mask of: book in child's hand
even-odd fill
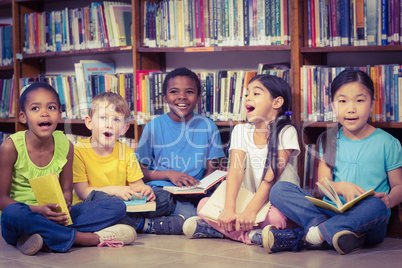
[[[219,216],[224,209],[226,193],[226,181],[223,181],[220,185],[211,196],[202,208],[199,213],[212,221],[217,222]],[[238,194],[236,201],[236,214],[239,214],[244,211],[244,210],[255,195],[245,188],[241,187]],[[265,220],[269,210],[271,203],[267,201],[260,209],[257,214],[255,222],[255,225]]]
[[[363,199],[369,196],[374,195],[374,190],[372,189],[366,192],[352,200],[344,204],[342,202],[327,178],[325,176],[324,181],[325,186],[318,182],[316,184],[324,194],[326,196],[337,205],[335,206],[319,199],[314,198],[306,195],[306,198],[316,206],[332,211],[336,213],[343,213],[351,208]]]
[[[147,201],[147,196],[140,197],[133,195],[131,199],[123,202],[125,203],[127,208],[126,211],[129,212],[138,212],[155,211],[156,209],[156,202],[154,201]]]
[[[60,184],[58,177],[55,173],[31,179],[30,178],[29,182],[36,198],[38,205],[44,205],[50,203],[57,204],[60,206],[53,211],[58,212],[64,212],[68,214],[60,217],[68,217],[68,223],[64,224],[67,226],[72,224],[72,222],[66,202]]]
[[[227,176],[228,172],[219,170],[217,170],[207,176],[200,181],[200,184],[194,186],[188,187],[166,186],[162,188],[167,191],[168,191],[173,194],[205,194],[207,191],[209,189],[218,182],[222,180]]]

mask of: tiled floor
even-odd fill
[[[184,267],[230,268],[239,267],[249,268],[256,267],[349,267],[355,268],[364,267],[398,267],[402,260],[402,239],[387,238],[383,243],[377,246],[360,250],[347,255],[339,255],[335,250],[307,250],[295,253],[287,252],[272,254],[267,254],[262,247],[251,246],[225,239],[189,239],[185,236],[161,236],[145,234],[140,234],[134,244],[120,248],[112,248],[102,247],[73,248],[67,253],[46,253],[40,252],[33,256],[27,256],[22,254],[14,247],[6,244],[4,240],[0,237],[0,267],[67,267],[74,268],[83,267],[87,268],[96,267]]]

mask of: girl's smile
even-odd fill
[[[365,86],[358,82],[353,82],[344,85],[338,89],[334,96],[334,100],[332,104],[338,120],[343,127],[343,132],[348,138],[355,139],[361,139],[367,137],[371,132],[371,126],[367,123],[369,119],[370,115],[374,108],[375,101],[372,100],[368,90]]]

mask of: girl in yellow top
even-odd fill
[[[70,213],[73,224],[69,226],[64,226],[68,219],[63,212],[54,212],[59,205],[51,203],[39,206],[34,195],[29,183],[29,179],[54,173],[58,173],[60,183],[67,205],[70,206],[72,201],[72,180],[73,146],[62,132],[55,130],[61,115],[59,95],[52,86],[42,82],[31,84],[20,96],[20,105],[21,111],[19,115],[20,121],[28,126],[28,130],[15,133],[3,143],[0,149],[0,194],[1,226],[3,237],[7,243],[14,245],[24,254],[33,255],[43,247],[58,252],[65,252],[73,245],[87,246],[94,245],[120,245],[133,242],[136,236],[135,230],[128,225],[116,225],[109,228],[125,215],[125,204],[118,198],[111,199],[106,202],[101,200],[70,207]]]

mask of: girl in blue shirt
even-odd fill
[[[375,104],[373,82],[366,73],[356,70],[344,70],[334,80],[331,87],[331,98],[333,110],[337,117],[338,123],[336,127],[325,132],[318,138],[319,152],[318,181],[328,178],[336,192],[344,202],[348,202],[368,190],[374,189],[375,195],[364,199],[349,210],[341,214],[335,213],[315,206],[304,197],[310,195],[304,190],[293,184],[285,182],[279,182],[274,185],[271,191],[270,198],[272,205],[276,207],[286,216],[298,224],[301,228],[290,230],[278,230],[273,226],[267,226],[263,231],[263,246],[269,252],[276,252],[286,250],[291,250],[295,251],[313,245],[320,245],[325,241],[341,254],[346,254],[359,248],[366,244],[374,244],[381,243],[385,238],[389,216],[389,209],[402,202],[402,163],[401,146],[399,141],[381,129],[377,129],[368,123]]]

